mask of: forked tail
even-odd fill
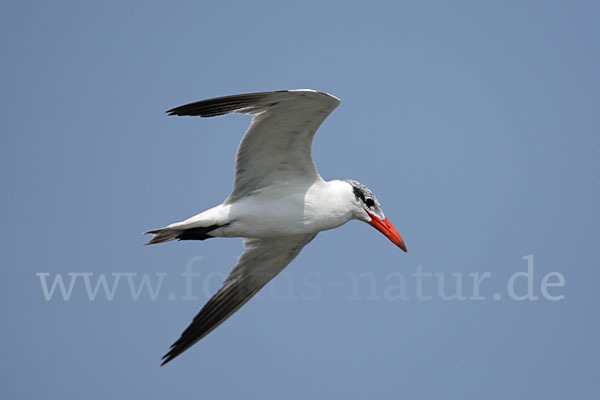
[[[212,225],[207,227],[192,227],[186,228],[182,226],[176,226],[163,228],[146,232],[144,234],[152,234],[153,236],[151,240],[145,244],[149,245],[175,240],[205,240],[214,237],[214,236],[209,235],[210,232],[224,225]]]

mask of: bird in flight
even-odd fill
[[[365,186],[355,180],[339,180],[325,181],[319,174],[312,159],[311,146],[315,132],[326,118],[339,104],[339,99],[327,93],[304,89],[234,95],[201,101],[181,106],[167,111],[168,115],[211,117],[232,113],[253,115],[252,121],[237,150],[233,191],[223,203],[185,220],[145,233],[154,235],[147,245],[176,240],[203,240],[215,237],[243,237],[245,250],[217,292],[204,306],[162,359],[162,365],[168,363],[208,334],[241,307],[267,283],[283,270],[320,231],[336,228],[354,219],[366,222],[378,230],[403,251],[407,251],[402,238],[385,216],[375,195]]]

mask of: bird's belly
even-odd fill
[[[279,197],[266,198],[261,196],[251,196],[237,204],[232,205],[230,213],[230,224],[220,232],[224,236],[249,237],[269,237],[316,233],[323,230],[331,229],[341,226],[350,219],[347,215],[342,215],[334,210],[329,210],[325,207],[313,207],[307,199],[306,192]]]

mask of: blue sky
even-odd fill
[[[2,334],[2,398],[253,398],[400,397],[413,399],[596,398],[600,393],[597,381],[600,365],[598,297],[600,217],[600,74],[600,5],[595,1],[257,2],[3,2],[0,6],[1,37],[0,172],[3,184],[0,235]],[[234,151],[249,121],[244,115],[207,119],[167,117],[163,111],[188,102],[222,95],[291,88],[312,88],[332,93],[343,101],[314,138],[313,156],[324,179],[355,178],[371,188],[410,249],[405,255],[367,225],[356,221],[318,236],[287,269],[233,317],[170,365],[159,369],[159,360],[231,268],[242,248],[240,239],[145,246],[141,232],[175,222],[222,202],[232,188]],[[61,297],[59,287],[47,301],[42,283],[52,284],[57,275],[74,284],[68,301]],[[101,289],[91,301],[85,286],[86,278],[93,288],[102,275],[111,286],[119,276],[111,301]],[[528,292],[528,277],[516,276],[510,293],[511,276],[527,270],[532,262],[531,287],[537,300],[514,300]],[[465,300],[441,298],[438,280],[443,276],[446,295],[455,292],[458,275]],[[145,288],[134,298],[144,274],[157,291],[154,300]],[[193,301],[186,292],[185,268],[201,275],[191,279]],[[486,276],[476,297],[471,276]],[[417,290],[433,298],[420,301]],[[425,275],[418,290],[417,271]]]

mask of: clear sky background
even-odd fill
[[[600,218],[600,3],[595,1],[199,2],[88,2],[4,1],[0,4],[1,56],[0,135],[1,217],[0,231],[2,350],[0,398],[135,398],[154,399],[269,398],[399,398],[414,399],[599,398],[600,361],[598,297]],[[343,102],[318,131],[313,147],[314,159],[324,179],[354,178],[371,187],[407,244],[410,253],[402,253],[368,225],[356,221],[318,236],[280,276],[222,326],[166,367],[159,368],[160,357],[185,328],[241,252],[241,239],[170,243],[146,248],[141,232],[181,220],[221,202],[232,188],[235,149],[250,119],[241,115],[207,119],[166,117],[165,110],[192,101],[229,94],[290,88],[313,88],[337,95]],[[90,301],[80,274],[67,301],[57,293],[47,302],[38,273],[48,273],[48,285],[60,273],[69,284],[69,273],[86,273],[94,286],[101,273],[112,283],[115,273],[128,273],[137,287],[144,273],[156,285],[157,274],[166,274],[155,301],[144,290],[134,302],[124,274],[110,302],[102,290]],[[444,273],[447,294],[456,291],[453,274],[461,274],[465,300],[445,300],[438,295],[437,276],[425,278],[422,292],[432,300],[418,300],[415,274],[419,266],[424,273]],[[509,296],[507,284],[513,274],[527,271],[527,255],[533,255],[533,300],[516,301]],[[552,271],[564,276],[564,286],[548,288],[549,295],[565,297],[552,302],[541,294],[541,280]],[[184,273],[188,264],[201,276],[192,279],[194,300],[186,300]],[[481,284],[480,300],[474,300],[471,273],[492,274]],[[526,277],[514,283],[518,296],[527,292]],[[398,298],[399,272],[405,279],[405,300]]]

